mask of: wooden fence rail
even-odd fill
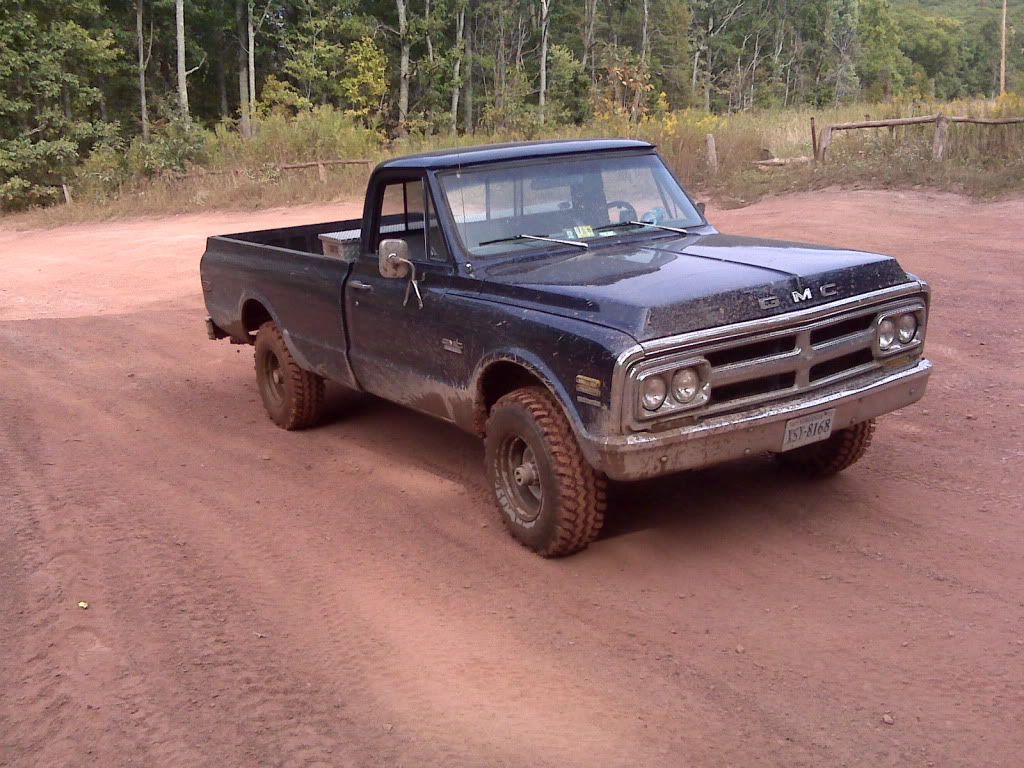
[[[826,125],[821,130],[820,135],[816,132],[814,118],[811,118],[812,144],[815,160],[822,162],[831,143],[833,131],[873,128],[888,128],[892,130],[899,126],[926,124],[936,124],[936,129],[933,144],[933,160],[942,160],[944,153],[947,134],[950,123],[966,123],[984,125],[999,125],[1024,124],[1024,117],[988,118],[978,118],[966,116],[956,116],[948,117],[941,114],[915,117],[874,120]]]
[[[326,167],[340,165],[364,165],[368,173],[372,169],[375,161],[368,159],[336,159],[332,160],[324,160],[277,164],[268,165],[280,171],[317,167],[319,179],[322,183],[326,183]],[[240,168],[227,169],[196,171],[186,173],[164,172],[163,178],[173,180],[182,180],[209,176],[245,174],[250,169]]]

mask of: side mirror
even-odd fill
[[[705,218],[706,202],[697,202],[695,205],[696,209],[701,216]]]
[[[380,242],[378,250],[379,271],[383,278],[403,278],[409,274],[409,246],[403,239],[385,239]]]

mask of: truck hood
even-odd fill
[[[908,282],[909,278],[894,258],[879,254],[781,241],[715,234],[646,240],[640,243],[601,246],[574,254],[561,253],[494,265],[481,276],[495,299],[512,301],[615,328],[641,341],[789,312]]]

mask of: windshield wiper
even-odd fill
[[[588,249],[589,245],[587,243],[575,240],[571,240],[559,239],[545,236],[525,234],[520,234],[511,236],[495,239],[478,243],[478,246],[483,246],[505,242],[510,242],[518,240],[533,240],[549,242],[565,245],[570,245]]]
[[[637,221],[630,221],[620,222],[596,227],[593,231],[602,231],[619,228],[626,226],[631,226],[650,227],[658,229],[686,235],[691,233],[686,229],[664,225],[649,222]]]

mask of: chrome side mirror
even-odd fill
[[[401,239],[385,239],[380,242],[378,250],[379,272],[383,278],[403,278],[409,274],[411,263],[409,259],[409,248],[407,242]]]
[[[410,291],[414,292],[418,307],[423,309],[423,301],[419,286],[415,263],[409,260],[409,250],[408,243],[401,239],[385,239],[380,242],[378,250],[378,263],[380,275],[385,278],[398,278],[409,277],[402,306],[407,306],[410,296]]]

